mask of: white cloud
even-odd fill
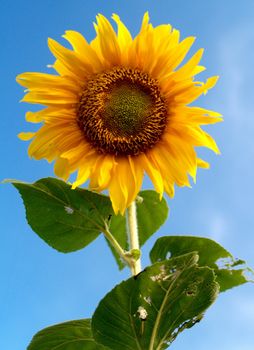
[[[209,237],[219,242],[224,242],[230,230],[229,227],[230,226],[229,221],[226,217],[226,216],[221,213],[217,212],[219,213],[208,213],[210,214],[206,216],[209,217],[208,226],[208,233]]]
[[[242,343],[238,344],[230,344],[230,350],[253,350],[253,345],[248,345],[250,346],[246,345],[245,347]]]
[[[246,296],[244,297],[234,298],[234,306],[233,306],[236,311],[238,319],[241,320],[241,318],[244,322],[245,323],[254,324],[254,302],[253,295],[251,295],[251,297]]]
[[[254,77],[253,68],[253,50],[254,40],[253,23],[241,23],[232,30],[224,35],[219,43],[220,64],[222,68],[222,76],[221,82],[223,85],[223,96],[225,99],[225,109],[229,116],[235,120],[239,127],[239,123],[243,124],[251,115],[250,107],[253,103],[253,82]]]
[[[253,107],[254,89],[254,72],[253,68],[254,56],[254,38],[253,23],[245,23],[243,22],[230,29],[230,31],[221,36],[221,40],[218,45],[219,64],[221,68],[221,77],[220,81],[221,95],[221,111],[224,116],[225,122],[223,140],[224,144],[221,144],[222,153],[228,157],[228,181],[232,181],[232,186],[235,186],[234,191],[238,198],[239,193],[238,182],[244,180],[243,187],[252,182],[253,172],[250,166],[254,157],[254,145],[253,141],[254,129]]]

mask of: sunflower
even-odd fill
[[[43,123],[39,131],[19,133],[21,140],[32,140],[28,150],[29,156],[38,159],[46,158],[49,162],[55,160],[54,170],[56,175],[66,181],[72,173],[77,171],[77,176],[72,186],[74,188],[83,184],[90,178],[90,189],[97,191],[108,190],[115,213],[123,213],[140,191],[145,173],[149,176],[157,192],[162,196],[164,190],[170,197],[174,197],[174,185],[189,186],[189,175],[195,180],[196,172],[198,167],[208,168],[209,164],[198,158],[194,147],[205,146],[219,154],[218,148],[212,137],[201,129],[201,125],[216,123],[221,120],[220,114],[212,111],[190,105],[195,100],[215,85],[218,77],[211,77],[205,82],[195,81],[194,77],[206,68],[199,65],[204,49],[198,50],[190,59],[179,67],[194,42],[194,36],[179,41],[179,32],[168,24],[155,27],[150,23],[148,13],[145,13],[139,34],[134,39],[116,14],[112,16],[117,26],[117,33],[104,15],[98,15],[95,26],[96,36],[89,44],[79,32],[67,30],[63,36],[72,46],[72,50],[64,47],[52,39],[48,39],[48,45],[56,60],[52,66],[58,75],[39,73],[22,73],[17,78],[18,83],[27,88],[26,93],[22,101],[30,103],[44,105],[44,109],[34,112],[27,112],[26,121],[34,123]]]

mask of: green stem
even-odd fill
[[[140,250],[139,243],[138,229],[137,220],[136,207],[136,203],[137,202],[133,201],[127,210],[127,229],[129,236],[130,251],[135,250],[139,251]],[[131,261],[131,271],[134,276],[141,272],[141,261],[140,256],[138,259],[134,258]]]
[[[131,269],[131,262],[129,257],[125,255],[127,254],[126,253],[115,238],[114,237],[109,230],[108,226],[106,225],[105,224],[106,229],[103,232],[105,236],[111,244],[115,249],[120,256],[127,264]]]

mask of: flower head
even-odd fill
[[[97,15],[96,38],[89,44],[81,34],[75,31],[66,31],[63,37],[73,46],[71,51],[50,38],[47,43],[56,60],[53,66],[58,75],[35,73],[23,73],[17,77],[17,81],[28,89],[22,101],[44,105],[44,109],[26,114],[27,122],[44,123],[37,132],[20,133],[20,139],[31,141],[28,152],[30,156],[39,159],[55,160],[55,174],[67,181],[71,173],[77,171],[77,177],[72,187],[80,186],[90,179],[90,188],[97,191],[108,189],[114,211],[123,213],[136,196],[142,185],[144,173],[148,174],[157,192],[162,195],[164,191],[170,196],[174,196],[174,184],[181,186],[189,186],[189,175],[195,180],[197,167],[209,167],[207,163],[197,157],[195,146],[205,146],[219,154],[215,141],[199,125],[215,123],[221,120],[219,113],[188,105],[215,85],[218,77],[211,77],[204,83],[193,78],[205,68],[199,65],[203,52],[202,48],[177,70],[195,40],[194,36],[179,41],[179,31],[174,29],[169,25],[152,26],[146,13],[139,33],[134,39],[116,14],[112,16],[117,25],[117,34],[108,20],[102,15]]]

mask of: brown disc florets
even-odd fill
[[[79,125],[89,143],[101,153],[119,155],[138,155],[153,147],[159,140],[164,131],[167,120],[167,109],[159,88],[155,80],[151,78],[148,74],[144,73],[137,69],[125,68],[115,68],[115,69],[105,72],[94,77],[87,82],[81,97],[77,113]]]

